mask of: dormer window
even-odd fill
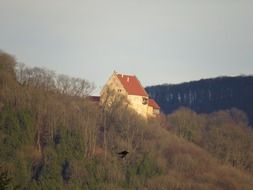
[[[142,97],[142,104],[145,105],[148,103],[148,98],[144,97]]]

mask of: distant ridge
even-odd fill
[[[245,112],[248,116],[250,124],[253,125],[253,75],[247,76],[241,75],[233,77],[225,76],[207,79],[202,79],[197,81],[187,82],[179,84],[166,84],[146,87],[146,90],[152,98],[156,100],[159,104],[164,113],[168,114],[183,106],[191,109],[199,113],[208,113],[220,110],[235,108],[239,109]]]

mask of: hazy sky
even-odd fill
[[[224,75],[253,74],[253,0],[0,0],[0,49],[15,55],[17,60],[28,65],[46,67],[60,73],[85,78],[95,83],[99,90],[114,70],[128,74],[136,74],[143,85],[166,83],[174,83]]]

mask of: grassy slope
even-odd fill
[[[19,85],[10,69],[0,62],[0,151],[0,160],[1,166],[9,171],[9,175],[13,179],[9,187],[18,186],[22,189],[140,189],[160,190],[175,189],[209,189],[213,190],[218,189],[252,189],[253,183],[253,177],[245,172],[235,169],[228,165],[223,165],[208,153],[200,147],[173,134],[164,129],[158,120],[147,123],[141,120],[134,114],[127,111],[123,111],[121,107],[116,107],[112,110],[103,112],[90,102],[76,97],[70,97],[55,93]],[[131,152],[126,159],[119,159],[116,152],[125,148]]]

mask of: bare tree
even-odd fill
[[[62,74],[57,75],[55,72],[44,68],[36,67],[28,67],[22,63],[18,63],[15,69],[15,70],[18,82],[22,85],[31,86],[35,87],[36,88],[41,88],[47,91],[55,91],[64,94],[72,96],[86,97],[87,96],[94,90],[94,84],[84,79],[83,79],[72,77]]]

